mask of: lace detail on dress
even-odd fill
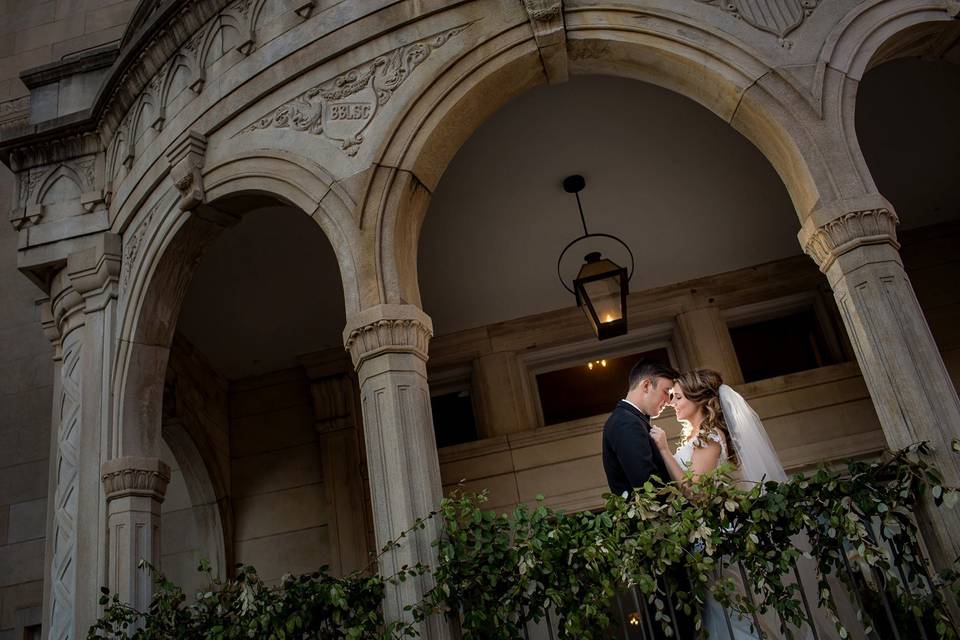
[[[719,430],[713,429],[703,430],[695,437],[681,443],[674,455],[674,459],[680,464],[683,469],[689,469],[692,463],[695,448],[702,448],[708,445],[708,441],[712,441],[718,443],[721,448],[721,453],[717,464],[724,464],[728,459],[728,454],[726,440],[722,433]]]
[[[720,431],[716,429],[701,429],[697,436],[689,441],[694,447],[701,448],[707,447],[710,441],[718,443],[725,452],[726,448],[725,444],[725,439]]]

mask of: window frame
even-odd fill
[[[595,337],[561,345],[528,351],[518,355],[525,372],[526,392],[535,412],[535,433],[545,429],[551,429],[595,419],[599,414],[565,422],[545,425],[544,414],[536,378],[541,374],[573,367],[598,359],[618,357],[662,348],[667,351],[669,364],[676,368],[685,361],[680,356],[674,334],[675,323],[673,319],[633,330],[622,336],[600,342]]]

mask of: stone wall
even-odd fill
[[[293,369],[237,382],[230,389],[232,502],[235,521],[235,561],[254,565],[263,579],[276,582],[285,574],[312,571],[329,562],[327,507],[320,450],[308,382],[302,370]]]
[[[12,195],[13,180],[7,168],[0,168],[0,314],[0,638],[6,640],[27,625],[40,623],[43,584],[45,531],[53,383],[52,348],[43,333],[34,300],[42,295],[40,291],[16,270],[17,233],[5,222]],[[0,61],[0,69],[6,72],[7,67]]]
[[[119,42],[138,0],[48,0],[36,2],[28,0],[4,0],[0,5],[0,126],[24,123],[31,108],[29,91],[18,76],[25,70],[64,60],[72,54]],[[62,97],[68,101],[70,91],[64,91]]]
[[[7,222],[13,197],[14,180],[7,167],[0,167],[0,330],[0,639],[23,637],[24,630],[41,622],[48,471],[53,380],[52,350],[42,331],[34,301],[43,294],[16,270],[17,233]],[[26,70],[60,60],[72,53],[118,41],[137,0],[52,0],[36,2],[28,0],[3,0],[0,4],[0,129],[26,123],[30,108],[29,91],[18,75]]]

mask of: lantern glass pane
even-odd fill
[[[583,283],[583,288],[592,305],[597,316],[597,320],[602,324],[618,321],[622,319],[621,296],[619,274],[615,273],[610,277]]]

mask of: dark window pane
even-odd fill
[[[536,380],[545,424],[550,425],[611,412],[618,401],[626,396],[629,372],[635,363],[642,358],[669,364],[669,357],[666,349],[662,349],[605,359],[606,366],[593,360],[593,368],[589,367],[587,362],[571,367],[537,375]]]
[[[755,381],[812,369],[836,363],[828,348],[814,310],[808,309],[803,311],[730,329],[731,338],[746,382]]]
[[[431,397],[431,402],[436,443],[438,448],[454,445],[477,440],[477,431],[471,398],[468,391],[460,391]]]

